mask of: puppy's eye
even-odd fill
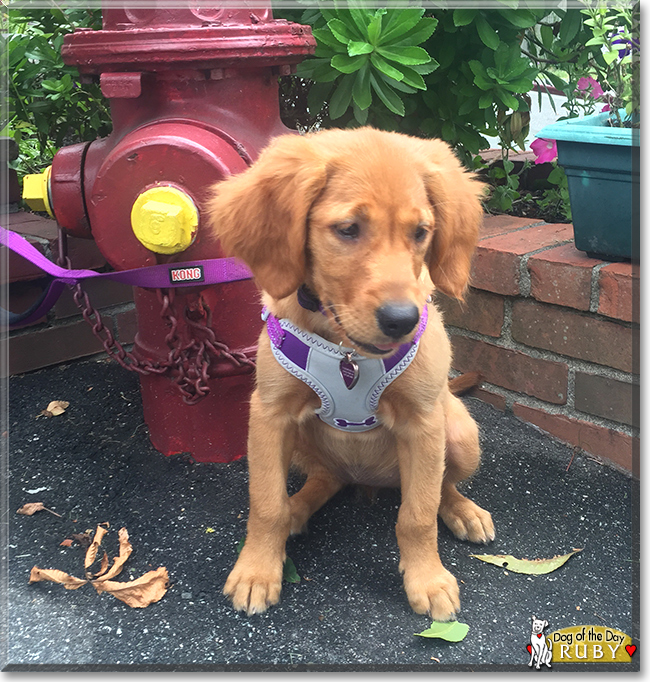
[[[335,227],[338,235],[344,239],[349,240],[355,240],[359,238],[360,234],[360,226],[356,223],[353,223]]]
[[[419,225],[416,229],[414,233],[414,240],[418,243],[423,242],[426,238],[429,232],[425,226]]]

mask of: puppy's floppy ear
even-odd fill
[[[276,138],[260,155],[257,161],[249,169],[214,186],[214,194],[207,207],[211,225],[225,253],[240,258],[250,267],[259,286],[275,298],[283,298],[296,290],[305,279],[306,271],[305,251],[307,220],[309,209],[326,183],[326,164],[318,153],[317,146],[304,136],[288,134]]]
[[[432,280],[436,287],[444,293],[461,300],[468,284],[472,257],[478,241],[479,230],[483,217],[483,212],[479,197],[484,192],[484,186],[475,180],[473,175],[465,171],[449,146],[440,140],[423,141],[422,150],[426,158],[424,176],[429,200],[433,207],[435,217],[434,234],[429,253],[429,269]]]

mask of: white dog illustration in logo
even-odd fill
[[[540,669],[540,665],[544,664],[551,669],[552,649],[552,644],[549,642],[548,646],[542,630],[549,624],[546,620],[539,620],[533,614],[532,619],[532,629],[530,643],[527,648],[531,656],[528,666],[532,667],[534,662],[536,669]]]

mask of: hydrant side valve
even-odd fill
[[[185,192],[170,186],[158,186],[145,191],[138,196],[133,205],[131,212],[131,225],[136,238],[148,249],[154,252],[168,255],[181,252],[188,248],[193,242],[197,232],[199,214],[194,202]]]
[[[25,201],[32,210],[42,212],[47,212],[50,217],[54,217],[51,206],[50,195],[50,184],[51,166],[48,166],[42,173],[25,175],[23,179],[23,191],[22,196]]]

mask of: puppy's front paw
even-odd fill
[[[456,537],[462,540],[467,540],[471,542],[485,544],[494,540],[495,536],[494,526],[490,513],[480,507],[470,500],[459,494],[452,503],[441,504],[439,513],[443,521]]]
[[[249,615],[266,611],[268,607],[278,602],[280,597],[282,578],[282,562],[279,566],[271,565],[257,565],[252,562],[244,560],[240,557],[230,574],[224,586],[223,593],[231,599],[235,610],[244,611]]]
[[[455,577],[441,565],[436,571],[414,571],[404,570],[404,586],[410,604],[415,612],[423,614],[428,613],[435,621],[444,621],[451,620],[460,608],[459,589]]]

